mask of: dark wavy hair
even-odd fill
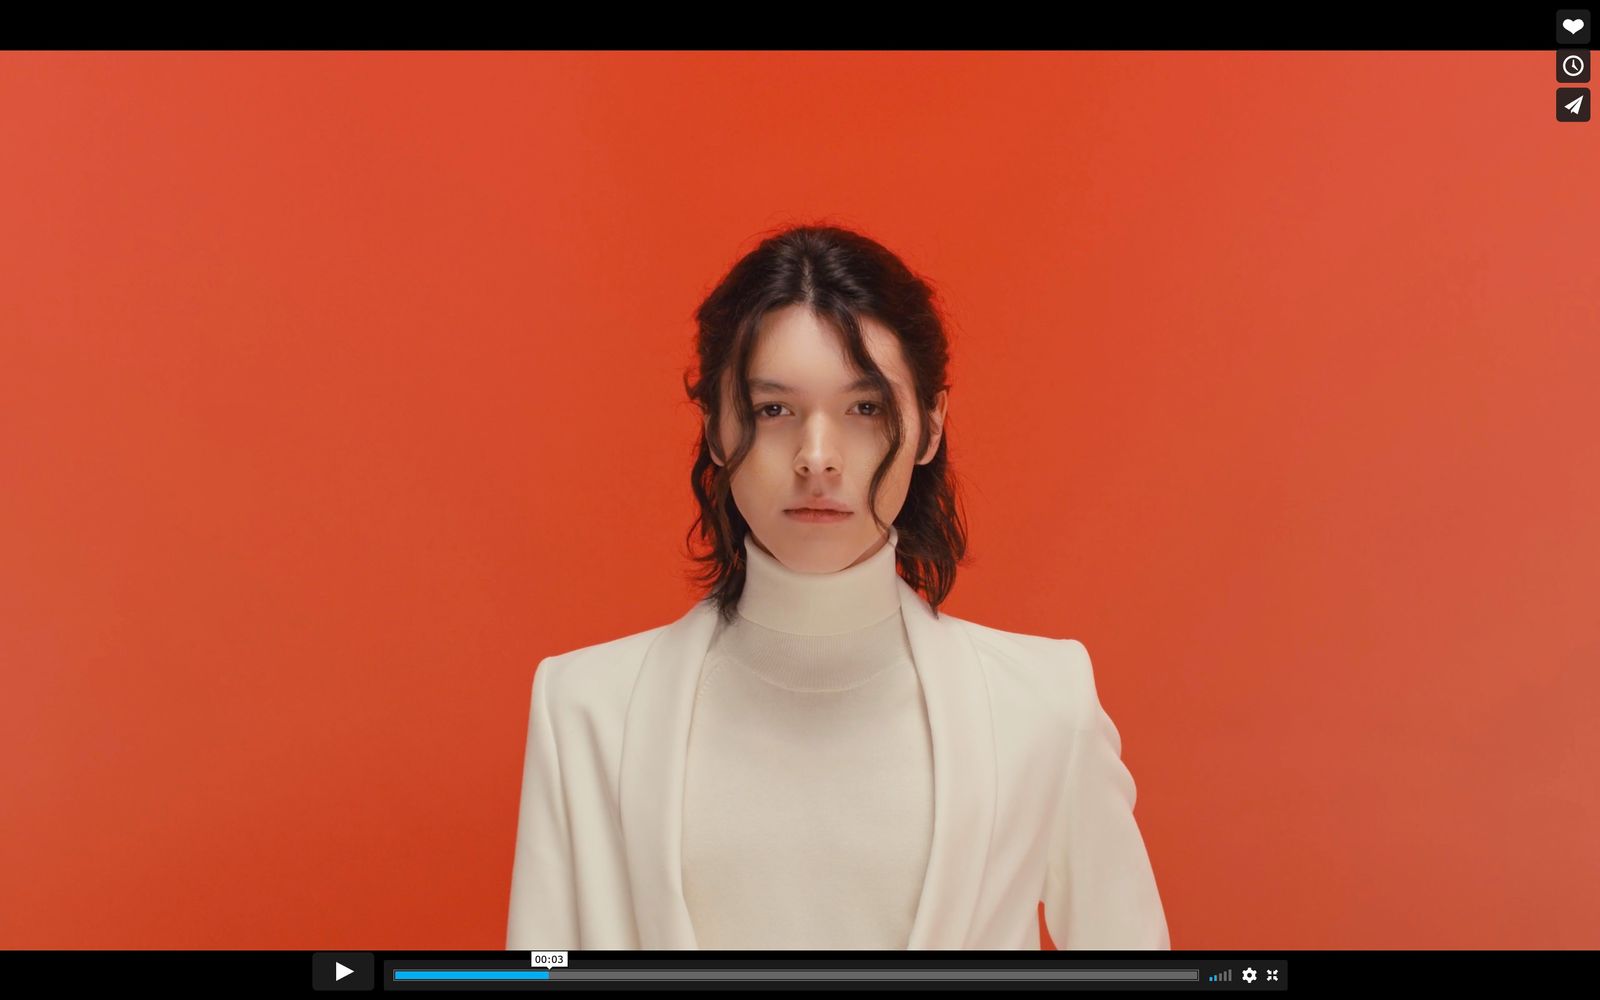
[[[886,376],[873,361],[862,340],[859,317],[869,316],[896,334],[911,373],[920,431],[916,454],[921,457],[933,432],[929,414],[939,392],[948,388],[949,340],[932,285],[911,271],[894,253],[864,235],[832,225],[799,225],[771,233],[739,260],[696,309],[698,377],[685,373],[684,388],[704,418],[690,481],[701,511],[685,536],[690,559],[702,566],[690,574],[727,623],[732,621],[745,581],[745,539],[750,527],[731,498],[731,479],[753,445],[756,430],[748,376],[759,324],[768,311],[800,303],[841,333],[847,351],[860,371],[876,380],[886,403],[889,451],[871,478],[868,509],[880,531],[888,532],[877,513],[877,492],[904,445],[900,408]],[[896,563],[902,578],[922,595],[935,614],[953,586],[957,565],[966,560],[967,533],[948,456],[950,435],[947,418],[937,452],[926,465],[914,465],[906,500],[893,525],[897,528]],[[724,374],[731,372],[741,441],[721,466],[713,460],[707,429],[719,429]],[[695,552],[691,541],[697,530],[708,551]]]

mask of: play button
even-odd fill
[[[321,952],[313,954],[313,987],[317,990],[371,990],[375,988],[374,973],[374,955],[370,953],[335,953]]]

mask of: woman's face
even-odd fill
[[[732,479],[731,492],[738,509],[750,526],[753,542],[793,571],[826,574],[853,566],[877,552],[887,541],[887,534],[877,530],[866,506],[871,475],[888,452],[886,410],[873,388],[849,388],[862,373],[852,368],[839,336],[804,306],[794,304],[768,313],[761,322],[749,374],[756,432],[753,447]],[[913,466],[931,461],[940,443],[948,395],[941,390],[931,417],[933,432],[923,455],[914,454],[919,432],[912,383],[897,337],[876,320],[862,316],[860,323],[868,352],[893,385],[902,414],[903,448],[880,488],[877,511],[884,524],[892,524],[908,493]],[[726,456],[738,439],[730,375],[723,378],[721,424],[715,451]],[[841,520],[807,522],[786,513],[818,499],[838,500],[852,513]]]

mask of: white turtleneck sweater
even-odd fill
[[[735,623],[717,626],[703,664],[690,729],[683,818],[682,885],[699,947],[706,949],[905,949],[929,859],[933,815],[932,750],[926,710],[900,610],[895,555],[898,533],[892,525],[887,544],[861,564],[830,574],[796,573],[746,537],[746,579]]]

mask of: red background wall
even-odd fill
[[[592,53],[7,53],[0,75],[0,646],[7,719],[0,731],[0,945],[11,948],[501,948],[532,670],[541,657],[673,621],[694,598],[681,549],[693,508],[686,477],[697,419],[680,391],[698,298],[770,226],[821,219],[863,229],[939,283],[956,340],[949,437],[973,531],[973,555],[945,609],[987,625],[1084,641],[1140,791],[1137,809],[1178,948],[1600,948],[1600,735],[1600,443],[1600,273],[1594,268],[1600,126],[1556,124],[1551,52],[1536,52]]]

